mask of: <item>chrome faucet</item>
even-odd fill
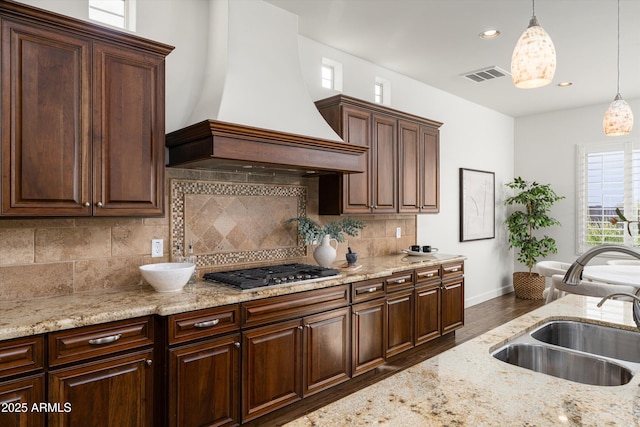
[[[600,245],[589,250],[579,257],[569,268],[562,281],[569,285],[576,286],[580,285],[581,280],[584,267],[594,257],[603,253],[610,252],[617,252],[629,255],[640,260],[640,252],[634,249],[628,247],[617,245]],[[600,308],[607,299],[617,296],[625,296],[633,298],[633,319],[640,330],[640,299],[637,295],[640,290],[639,288],[636,295],[620,292],[607,295],[596,305]]]
[[[601,307],[605,301],[613,297],[618,296],[625,296],[633,298],[633,319],[637,326],[640,330],[640,298],[636,295],[624,292],[620,292],[618,293],[613,293],[608,295],[601,299],[601,300],[597,305],[597,307]]]
[[[619,245],[600,245],[589,250],[579,257],[569,268],[562,281],[566,284],[576,286],[580,284],[584,267],[594,257],[607,252],[618,252],[640,259],[640,252],[631,248]]]

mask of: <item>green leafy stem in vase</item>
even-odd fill
[[[358,235],[359,230],[361,230],[367,225],[363,222],[349,217],[345,217],[340,221],[332,221],[322,226],[310,218],[303,216],[289,219],[285,221],[285,225],[298,221],[298,234],[304,241],[304,245],[319,243],[325,235],[329,235],[330,237],[335,239],[339,242],[345,242],[344,234],[354,237]]]
[[[619,208],[616,208],[616,211],[617,217],[611,217],[610,222],[614,225],[615,225],[620,222],[626,222],[626,226],[629,236],[632,236],[631,225],[632,224],[636,224],[639,233],[640,231],[640,221],[634,220],[629,220],[624,216]]]

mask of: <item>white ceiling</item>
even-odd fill
[[[616,96],[617,26],[617,2],[613,0],[538,0],[535,4],[535,13],[540,24],[552,38],[557,52],[557,68],[553,83],[539,89],[519,89],[514,87],[509,76],[478,83],[462,78],[460,74],[495,65],[509,72],[512,52],[517,40],[528,25],[532,12],[532,2],[527,0],[266,0],[299,16],[299,30],[302,35],[426,83],[432,86],[511,116],[516,117],[595,104],[608,104]],[[625,100],[640,98],[640,0],[620,0],[620,16],[621,94]],[[496,27],[502,33],[498,38],[487,40],[478,38],[480,31]],[[564,89],[556,85],[563,81],[573,81],[573,86]]]

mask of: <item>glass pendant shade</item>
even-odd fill
[[[551,39],[544,29],[540,27],[534,15],[528,27],[517,42],[512,55],[511,68],[512,79],[515,86],[519,88],[535,88],[544,86],[550,83],[554,77],[556,66],[556,54],[554,45]]]
[[[623,100],[620,94],[618,93],[613,101],[606,110],[603,120],[603,130],[605,135],[612,136],[626,135],[631,132],[633,125],[633,114],[631,109],[627,102]]]

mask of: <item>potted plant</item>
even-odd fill
[[[545,288],[545,278],[531,271],[538,258],[546,256],[550,253],[557,253],[556,243],[554,239],[545,235],[541,238],[536,237],[535,231],[544,228],[560,225],[559,221],[549,216],[549,210],[554,203],[565,198],[556,194],[549,184],[543,185],[536,182],[529,182],[517,176],[513,182],[506,184],[506,186],[517,191],[515,195],[506,199],[504,203],[508,206],[518,206],[522,208],[511,213],[506,220],[509,236],[509,248],[517,248],[518,252],[517,260],[528,267],[528,272],[514,272],[513,281],[516,297],[530,299],[542,299],[542,294]]]
[[[359,231],[367,225],[363,222],[349,217],[345,217],[340,221],[331,221],[322,226],[310,218],[304,216],[289,219],[285,221],[285,225],[294,222],[298,222],[298,234],[303,240],[305,245],[313,244],[317,245],[313,252],[314,258],[318,264],[324,267],[329,267],[334,261],[336,257],[337,247],[337,242],[344,242],[344,234],[356,237]],[[331,239],[335,240],[336,246],[334,247],[330,244]]]

